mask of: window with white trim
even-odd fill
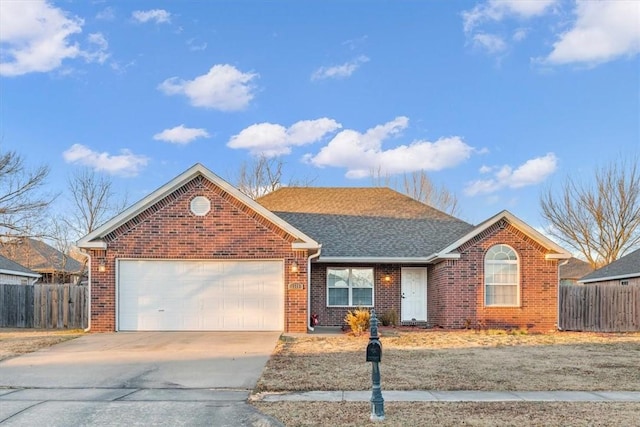
[[[485,306],[519,306],[520,295],[519,272],[519,264],[518,257],[514,249],[507,245],[503,244],[498,244],[490,248],[485,255],[484,267],[485,273]]]
[[[373,295],[374,273],[373,268],[327,268],[327,306],[373,306]]]

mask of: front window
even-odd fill
[[[372,268],[327,268],[327,306],[373,306],[373,293],[374,273]]]
[[[492,247],[487,251],[485,258],[485,306],[519,306],[519,289],[518,258],[516,252],[509,245],[500,244]]]

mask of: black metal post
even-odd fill
[[[375,342],[379,349],[380,354],[377,360],[372,360],[372,395],[370,400],[372,405],[372,410],[370,418],[371,421],[380,421],[384,420],[384,401],[381,390],[381,379],[378,359],[381,360],[381,346],[379,342],[378,329],[378,322],[374,309],[371,312],[370,324],[371,328],[370,345]]]

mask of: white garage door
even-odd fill
[[[197,261],[153,260],[120,260],[118,264],[118,329],[124,331],[143,330],[147,331],[198,330],[220,331],[265,330],[280,331],[284,329],[284,290],[282,261]]]

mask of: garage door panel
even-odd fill
[[[283,261],[180,261],[158,260],[119,260],[118,311],[119,330],[283,330],[284,322]]]

